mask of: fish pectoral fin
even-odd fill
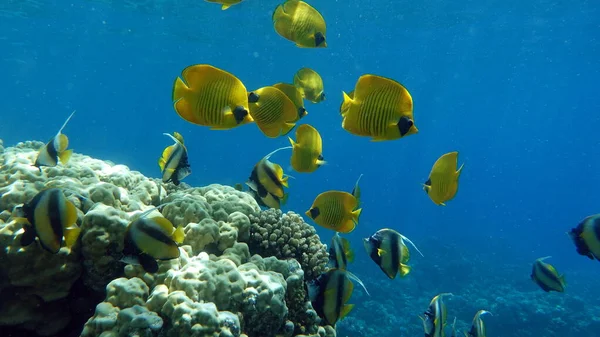
[[[382,255],[386,253],[385,250],[379,249],[378,247],[377,251],[377,255],[381,257]]]
[[[60,153],[59,158],[61,164],[66,165],[70,159],[73,153],[73,150],[67,150]]]
[[[71,248],[77,241],[79,237],[81,230],[79,227],[73,226],[75,227],[65,229],[64,235],[65,239],[65,246],[69,248]]]
[[[221,8],[223,10],[225,10],[229,8],[230,7],[232,6],[228,4],[223,4]]]
[[[407,265],[401,263],[399,268],[400,276],[403,277],[407,275],[411,270],[411,267]]]
[[[341,319],[348,315],[352,310],[354,306],[354,304],[346,304],[348,305],[344,305],[341,311],[340,315],[340,319]]]

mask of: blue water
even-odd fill
[[[302,122],[315,126],[323,137],[326,166],[311,174],[288,172],[296,178],[290,181],[290,200],[284,209],[304,214],[317,194],[330,189],[350,190],[362,172],[363,213],[359,227],[349,237],[359,256],[355,273],[371,276],[390,290],[370,299],[376,302],[400,290],[404,280],[388,280],[363,254],[361,239],[383,227],[396,228],[419,245],[426,258],[413,257],[429,283],[443,285],[446,276],[429,278],[424,270],[433,270],[455,256],[435,254],[441,245],[449,245],[462,256],[489,267],[479,275],[484,280],[490,270],[502,275],[503,265],[517,266],[519,273],[504,274],[507,283],[528,280],[532,260],[549,254],[559,271],[580,276],[572,282],[585,285],[599,278],[600,265],[577,254],[566,232],[587,215],[598,213],[600,176],[600,143],[596,134],[600,126],[600,4],[596,1],[317,1],[310,1],[327,20],[328,49],[301,49],[274,33],[270,15],[279,1],[248,0],[223,12],[219,5],[196,1],[131,1],[122,6],[121,1],[41,2],[11,1],[0,3],[0,136],[8,146],[24,140],[49,140],[73,109],[78,111],[65,130],[76,152],[121,163],[150,176],[159,177],[157,160],[163,148],[173,142],[161,133],[178,131],[185,137],[193,172],[185,181],[192,185],[244,183],[254,163],[273,149],[288,145],[287,138],[267,139],[254,124],[227,131],[212,131],[186,122],[173,111],[171,97],[172,82],[189,64],[208,63],[233,73],[251,90],[278,82],[289,82],[300,67],[311,67],[324,78],[327,100],[318,104],[305,103],[309,114]],[[343,90],[351,91],[358,77],[369,72],[402,82],[413,95],[415,120],[420,133],[400,140],[375,143],[342,130],[339,109]],[[459,164],[465,163],[457,196],[444,207],[434,205],[421,188],[436,158],[449,151],[459,151]],[[570,287],[566,296],[585,296],[587,287]],[[288,167],[289,154],[277,153],[272,160]],[[502,312],[485,319],[491,322],[501,327]],[[430,288],[420,290],[429,299],[442,290]],[[323,241],[328,243],[332,233],[319,228]],[[528,282],[522,288],[535,292],[535,284]],[[474,311],[459,319],[469,324]],[[589,305],[600,306],[597,295]],[[537,288],[535,298],[547,295]],[[490,331],[489,336],[509,335]],[[418,304],[425,309],[429,301]]]

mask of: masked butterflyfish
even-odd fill
[[[307,110],[306,110],[304,105],[303,96],[299,89],[294,85],[286,83],[277,83],[272,86],[280,90],[289,97],[296,107],[298,113],[297,118],[294,122],[296,122],[308,114]]]
[[[248,97],[249,103],[249,113],[263,134],[271,138],[275,138],[289,133],[295,126],[295,122],[298,118],[298,112],[296,106],[288,96],[280,90],[272,86],[267,86],[254,91],[250,92]]]
[[[69,141],[67,136],[61,133],[76,111],[73,111],[66,120],[55,136],[49,140],[47,144],[39,150],[34,165],[41,170],[41,166],[56,166],[59,162],[64,165],[66,165],[72,155],[72,150],[67,150]]]
[[[57,188],[50,188],[41,191],[34,196],[32,200],[22,206],[20,211],[25,219],[24,224],[24,232],[21,237],[20,242],[22,246],[28,246],[34,242],[37,237],[40,244],[44,249],[54,254],[58,253],[64,241],[66,247],[71,248],[76,242],[80,232],[80,228],[76,225],[77,217],[77,210],[74,204],[69,201],[61,190]]]
[[[209,65],[193,65],[184,69],[181,76],[176,79],[173,87],[172,98],[176,112],[186,121],[196,124],[210,127],[214,130],[230,129],[253,121],[248,112],[248,94],[245,87],[241,81],[233,75],[225,71]]]
[[[352,295],[354,286],[345,270],[337,269],[331,269],[319,275],[315,280],[308,283],[308,293],[314,309],[320,317],[324,320],[327,325],[335,326],[336,322],[344,317],[351,311],[354,306],[353,304],[347,304]]]
[[[423,186],[424,190],[435,204],[445,206],[445,202],[446,202],[454,198],[458,190],[458,182],[464,163],[457,171],[457,166],[458,152],[451,152],[443,155],[435,162],[429,175],[428,179]]]
[[[465,337],[486,337],[486,330],[485,325],[481,317],[482,315],[487,314],[492,314],[488,311],[484,310],[479,310],[475,315],[472,322],[472,325],[469,331],[465,331],[464,333]]]
[[[373,141],[393,140],[417,133],[418,130],[414,122],[412,97],[406,88],[394,80],[374,75],[368,74],[360,77],[356,84],[353,92],[349,95],[343,92],[343,102],[340,107],[340,112],[343,118],[342,127],[347,131],[355,135],[372,137]]]
[[[544,262],[544,260],[550,258],[548,255],[547,257],[536,259],[533,264],[531,276],[531,279],[546,292],[554,291],[559,292],[564,292],[566,284],[564,277],[564,275],[559,275],[554,266],[548,263]]]
[[[352,194],[342,191],[327,191],[318,195],[314,201],[311,207],[305,214],[320,226],[342,233],[349,233],[354,230],[359,219],[362,209],[356,209],[357,204],[357,200]]]
[[[591,259],[595,259],[600,261],[600,214],[596,214],[587,217],[580,222],[577,227],[573,228],[569,233],[576,247],[578,253]]]
[[[401,277],[406,276],[410,271],[410,266],[407,265],[410,257],[410,252],[404,241],[409,242],[422,257],[423,255],[410,239],[392,229],[386,228],[379,230],[369,237],[364,239],[363,242],[366,252],[371,258],[390,279],[394,279],[399,272]]]
[[[355,184],[353,189],[352,190],[352,194],[357,200],[357,207],[360,207],[360,203],[361,191],[359,184],[361,177],[362,179],[363,174],[360,174],[360,175]]]
[[[184,144],[184,139],[178,132],[174,132],[174,134],[162,133],[165,135],[173,139],[175,143],[172,145],[165,148],[158,162],[162,175],[162,180],[164,183],[171,182],[175,185],[179,185],[181,181],[191,173],[191,168],[188,162],[187,150]]]
[[[322,48],[327,47],[326,38],[326,24],[324,19],[320,13],[314,8],[305,2],[297,0],[289,0],[277,6],[272,16],[275,31],[284,38],[296,43],[296,46],[307,48]]]
[[[143,213],[135,220],[130,223],[125,232],[123,253],[125,262],[136,261],[141,265],[146,272],[155,273],[158,269],[158,265],[156,260],[168,260],[178,258],[180,255],[178,244],[182,243],[184,239],[184,234],[183,227],[179,226],[176,230],[169,220],[161,216],[151,217],[147,215],[158,207],[156,207]]]
[[[232,6],[239,3],[243,1],[241,0],[204,0],[207,2],[220,4],[222,5],[221,9],[224,10],[225,10]]]
[[[318,73],[313,70],[309,68],[302,68],[295,73],[293,81],[295,86],[297,87],[304,97],[304,98],[313,103],[318,103],[325,100],[324,86],[323,81],[321,77]]]
[[[285,193],[284,191],[284,187],[288,188],[288,179],[290,176],[285,175],[281,166],[270,161],[269,158],[278,151],[292,148],[290,147],[282,147],[271,152],[264,157],[254,166],[247,184],[251,188],[256,192],[258,188],[253,185],[260,185],[264,187],[267,192],[279,198],[284,198]]]
[[[447,315],[447,309],[445,304],[443,301],[443,297],[448,296],[452,296],[452,293],[442,293],[437,295],[432,299],[428,308],[425,312],[423,316],[419,316],[423,322],[425,337],[444,337],[444,329],[446,325]]]
[[[325,163],[322,153],[322,139],[318,131],[312,126],[307,124],[303,124],[296,128],[296,142],[291,137],[289,140],[292,146],[291,166],[295,171],[305,173],[315,172],[314,171]]]

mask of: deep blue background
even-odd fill
[[[193,174],[184,180],[192,185],[244,183],[253,165],[265,154],[288,143],[287,138],[267,139],[254,124],[227,131],[213,131],[185,122],[172,110],[171,93],[173,81],[187,65],[208,63],[238,75],[249,90],[279,82],[290,82],[296,70],[306,66],[318,71],[324,79],[327,100],[319,104],[306,103],[309,114],[302,122],[315,126],[323,136],[326,166],[311,174],[289,173],[297,179],[290,181],[290,201],[286,208],[303,214],[318,193],[331,189],[349,190],[362,172],[363,212],[358,229],[348,237],[362,254],[361,238],[384,226],[398,229],[418,244],[432,237],[458,245],[474,255],[484,252],[497,254],[493,263],[524,261],[524,275],[506,275],[527,278],[532,259],[553,254],[553,263],[564,273],[592,271],[598,277],[598,263],[577,255],[566,233],[584,217],[599,211],[600,149],[598,134],[600,127],[600,4],[596,1],[440,1],[310,1],[321,11],[328,24],[326,49],[301,49],[274,33],[270,15],[279,1],[248,1],[221,12],[219,5],[192,0],[152,2],[135,9],[102,1],[62,2],[57,7],[9,1],[0,5],[0,136],[8,146],[24,140],[49,140],[74,108],[78,111],[65,130],[74,151],[124,164],[149,176],[159,177],[157,160],[163,148],[173,142],[161,133],[179,131],[186,138]],[[343,90],[350,91],[361,74],[372,73],[396,79],[406,86],[414,98],[414,117],[420,133],[400,140],[375,143],[343,131],[338,110]],[[421,189],[434,161],[445,152],[459,151],[459,164],[465,163],[458,194],[446,207],[435,206]],[[288,168],[289,154],[279,153],[271,159]],[[436,264],[444,261],[427,261],[427,251],[436,247],[421,247],[425,255],[421,263]],[[378,272],[375,265],[365,262],[363,272]],[[319,229],[326,243],[333,233]]]

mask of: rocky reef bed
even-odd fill
[[[67,166],[45,167],[41,172],[31,165],[43,142],[25,142],[4,149],[0,140],[0,330],[26,331],[30,335],[53,336],[72,336],[74,329],[83,336],[191,336],[248,337],[335,336],[335,329],[322,325],[307,296],[304,282],[323,272],[328,255],[313,227],[305,223],[301,217],[291,212],[284,214],[276,210],[262,211],[252,197],[229,186],[213,185],[198,187],[166,185],[159,180],[148,178],[123,166],[75,153]],[[63,247],[56,255],[45,251],[37,244],[21,247],[22,224],[14,220],[14,208],[28,201],[41,190],[50,187],[61,188],[68,199],[76,205],[81,233],[73,249]],[[127,265],[121,262],[125,229],[134,215],[165,202],[171,202],[160,212],[176,226],[184,226],[185,237],[179,259],[160,261],[158,273],[148,274],[138,265]]]

